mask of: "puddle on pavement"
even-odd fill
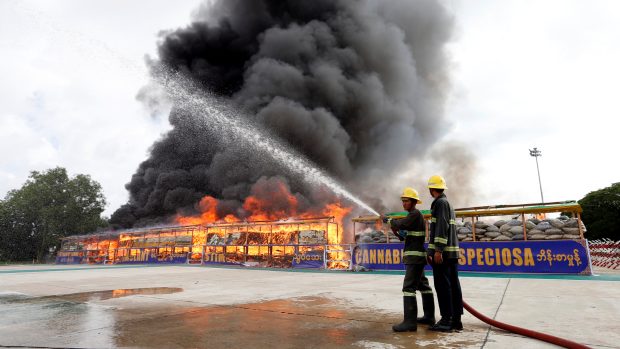
[[[305,297],[292,299],[278,300],[257,303],[205,308],[192,308],[182,313],[156,318],[147,319],[131,324],[118,321],[117,336],[117,346],[163,347],[176,346],[180,347],[221,348],[231,347],[280,348],[340,348],[344,347],[363,348],[391,348],[434,347],[433,342],[440,340],[443,348],[460,348],[468,346],[480,347],[477,340],[459,340],[460,334],[445,334],[428,331],[426,326],[420,326],[416,332],[398,334],[391,331],[391,325],[401,321],[399,316],[355,309],[323,297]],[[135,333],[149,334],[137,337]],[[153,329],[159,325],[159,330]]]
[[[29,305],[23,301],[0,303],[0,338],[12,338],[11,342],[0,341],[0,345],[53,346],[91,346],[170,348],[227,348],[232,347],[273,348],[300,348],[309,347],[332,348],[350,347],[355,348],[389,348],[436,347],[449,348],[478,347],[483,334],[474,331],[455,334],[445,334],[428,331],[426,326],[419,326],[418,331],[399,334],[392,332],[391,325],[400,321],[400,315],[379,313],[362,309],[324,297],[308,297],[243,304],[205,307],[180,307],[160,302],[147,308],[142,306],[118,308],[89,301],[116,298],[111,290],[50,297],[39,297],[36,309],[5,308],[13,304]],[[157,294],[153,293],[138,293],[126,292],[124,296],[136,294]],[[10,312],[12,316],[1,318]]]
[[[182,292],[183,288],[156,287],[158,288],[149,288],[121,289],[34,297],[22,293],[8,292],[0,293],[0,346],[75,347],[114,347],[114,327],[115,321],[114,307],[99,302],[111,299],[139,295],[155,295]]]
[[[125,297],[135,295],[144,295],[167,294],[182,292],[183,288],[159,287],[152,288],[115,289],[111,290],[85,292],[36,297],[27,296],[23,294],[15,293],[0,294],[0,303],[19,302],[46,302],[51,300],[75,302],[85,302],[103,300]]]

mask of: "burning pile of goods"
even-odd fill
[[[570,239],[579,239],[580,237],[578,222],[577,218],[571,218],[564,216],[560,216],[555,219],[545,219],[541,220],[534,218],[525,221],[525,228],[528,240],[547,240]],[[475,228],[476,241],[501,241],[524,240],[523,231],[523,221],[516,219],[509,220],[499,220],[491,224],[483,221],[476,221]],[[457,230],[459,241],[474,241],[473,237],[474,231],[471,221],[457,221]],[[583,231],[586,231],[585,226],[581,223]]]
[[[331,216],[306,219],[253,222],[215,223],[200,225],[136,229],[123,232],[107,232],[81,236],[73,236],[64,239],[56,261],[62,264],[91,263],[95,264],[152,263],[229,264],[251,266],[288,268],[295,267],[315,267],[324,265],[328,268],[348,268],[348,252],[337,243],[342,235],[338,225]]]

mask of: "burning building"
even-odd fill
[[[62,264],[86,263],[93,264],[172,263],[238,265],[257,267],[292,268],[349,268],[352,249],[347,250],[338,242],[342,233],[339,224],[335,222],[333,217],[316,218],[279,221],[266,221],[219,223],[139,229],[71,237],[64,239],[56,262]]]

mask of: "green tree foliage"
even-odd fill
[[[35,259],[40,262],[52,246],[58,248],[62,237],[92,232],[108,223],[100,217],[106,203],[100,184],[93,180],[87,175],[79,174],[72,178],[67,175],[66,169],[58,167],[42,172],[33,171],[26,182],[20,189],[10,191],[0,203],[0,260],[19,261]]]
[[[588,230],[587,235],[587,239],[592,239],[607,238],[615,240],[620,240],[620,183],[615,183],[609,187],[588,193],[579,203],[582,207],[583,211],[582,216],[583,221]]]

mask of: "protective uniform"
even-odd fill
[[[458,276],[458,269],[459,247],[455,224],[455,213],[446,196],[443,192],[431,203],[431,221],[427,254],[432,261],[435,252],[442,252],[443,264],[432,263],[434,283],[437,294],[441,317],[440,321],[429,329],[441,331],[462,330],[461,316],[463,312],[462,293]],[[429,181],[429,188],[446,189],[445,181],[439,176],[433,176]]]
[[[395,233],[401,241],[405,240],[405,245],[403,255],[403,263],[406,264],[406,272],[403,284],[404,321],[400,324],[393,326],[393,330],[398,332],[407,331],[415,331],[417,328],[417,322],[428,324],[434,324],[434,304],[433,293],[428,281],[424,274],[424,267],[426,264],[426,254],[424,246],[425,234],[425,225],[423,216],[418,209],[412,208],[406,217],[402,219],[388,219],[389,226]],[[421,291],[424,313],[424,317],[417,319],[417,310],[416,291]],[[420,202],[416,191],[410,188],[406,188],[401,197],[403,199],[414,199]]]

